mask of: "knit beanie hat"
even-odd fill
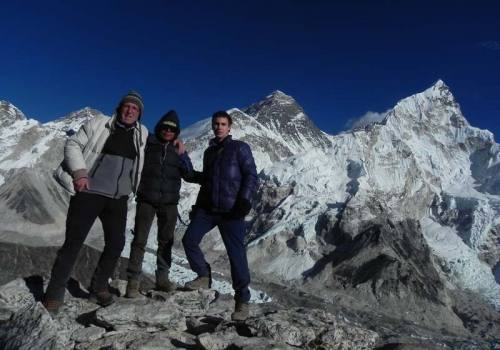
[[[161,124],[166,126],[170,126],[175,128],[180,129],[179,119],[177,114],[175,110],[171,110],[165,114],[161,119]]]
[[[144,106],[143,101],[141,95],[137,92],[133,90],[130,90],[127,94],[123,96],[121,100],[120,101],[119,106],[120,108],[123,104],[128,102],[136,104],[139,108],[140,112],[139,116],[141,116],[143,112]]]
[[[155,130],[158,134],[163,127],[169,127],[177,129],[176,134],[177,136],[180,132],[180,125],[179,118],[175,110],[170,110],[165,114],[161,117],[155,128]]]

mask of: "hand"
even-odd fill
[[[175,139],[173,142],[174,147],[176,148],[176,152],[178,155],[182,155],[185,151],[185,146],[181,139]]]
[[[88,178],[84,177],[78,179],[73,181],[74,190],[77,192],[80,192],[84,190],[88,190],[89,189],[89,185]]]
[[[241,219],[245,217],[250,212],[251,208],[252,207],[250,202],[246,199],[240,198],[238,198],[235,203],[230,213],[231,217],[235,218],[236,219]]]

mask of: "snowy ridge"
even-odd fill
[[[11,169],[18,169],[26,167],[31,168],[38,165],[39,162],[46,154],[51,153],[54,143],[61,143],[67,131],[71,129],[76,130],[88,119],[92,118],[100,112],[87,108],[81,110],[70,114],[69,116],[61,118],[55,121],[42,124],[35,120],[25,118],[23,113],[14,106],[6,102],[2,102],[0,106],[0,120],[8,119],[12,122],[3,125],[0,131],[0,171],[7,171]]]
[[[500,244],[497,238],[500,234],[500,146],[489,131],[470,126],[449,89],[441,80],[428,89],[400,101],[387,114],[383,121],[333,136],[319,130],[293,98],[280,91],[274,92],[261,101],[243,109],[233,108],[228,111],[234,119],[231,135],[250,144],[257,164],[261,185],[256,203],[248,219],[251,228],[248,252],[251,268],[279,281],[299,280],[326,254],[335,248],[331,243],[335,231],[331,229],[337,225],[355,237],[366,223],[377,218],[382,210],[395,221],[410,219],[420,222],[427,243],[439,261],[441,272],[451,286],[478,291],[492,304],[500,307],[499,276],[495,282],[493,268],[500,277]],[[24,168],[41,169],[50,174],[62,158],[62,148],[68,129],[77,130],[84,121],[100,113],[88,107],[44,125],[26,118],[18,109],[6,102],[0,102],[0,120],[5,121],[0,128],[0,192],[7,187],[3,183],[15,178],[17,171]],[[181,134],[196,169],[201,171],[203,152],[212,136],[210,118],[206,118],[183,130]],[[197,185],[183,184],[179,206],[180,215],[186,221],[199,189]],[[128,229],[133,227],[133,215],[129,216]],[[53,198],[42,198],[41,202],[52,202]],[[9,208],[8,215],[16,212],[17,208]],[[149,236],[156,237],[155,226]]]
[[[83,109],[73,112],[66,116],[59,118],[54,121],[48,122],[42,125],[48,128],[58,131],[63,134],[66,134],[69,130],[77,131],[83,123],[92,118],[99,115],[104,115],[100,111],[87,107],[83,108]]]
[[[26,119],[25,115],[15,106],[9,102],[7,101],[0,101],[0,120],[1,120],[3,124],[19,120],[23,120]]]
[[[263,170],[263,178],[277,188],[289,186],[294,189],[267,218],[273,225],[267,224],[266,231],[257,233],[258,238],[250,246],[257,250],[261,242],[271,236],[285,232],[293,232],[304,240],[308,251],[313,255],[319,255],[320,243],[317,238],[318,216],[325,215],[335,221],[345,206],[362,207],[367,201],[378,200],[396,219],[413,218],[422,221],[426,238],[433,251],[446,261],[450,280],[459,287],[479,291],[495,305],[500,308],[500,289],[492,273],[492,267],[479,260],[479,247],[485,242],[486,238],[498,225],[500,199],[498,189],[499,173],[489,175],[492,192],[480,191],[482,184],[481,178],[470,170],[477,166],[484,172],[498,164],[498,148],[490,132],[471,127],[464,118],[450,91],[441,80],[424,92],[400,101],[388,114],[383,123],[373,125],[369,130],[358,130],[332,137],[332,147],[323,153],[311,151],[294,156]],[[304,263],[304,267],[311,267],[313,263],[309,257],[296,252],[292,257],[279,258],[282,264]],[[436,226],[456,238],[446,240],[448,247],[444,250],[441,239],[436,238]],[[296,279],[299,273],[286,274],[281,271],[280,264],[276,263],[275,273],[285,279]],[[481,159],[482,163],[474,165],[472,160],[477,152],[487,153]],[[442,208],[441,218],[435,218],[430,208]],[[363,212],[365,222],[377,213]]]

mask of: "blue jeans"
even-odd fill
[[[244,219],[231,219],[218,214],[211,214],[200,208],[196,208],[192,219],[182,240],[187,259],[192,270],[200,276],[209,276],[209,267],[199,246],[202,239],[208,232],[216,226],[218,227],[228,255],[231,269],[231,274],[233,285],[235,292],[235,300],[242,302],[248,302],[250,299],[250,292],[248,287],[250,283],[250,276],[244,240],[246,232]]]

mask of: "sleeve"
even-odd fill
[[[245,199],[251,202],[257,187],[258,180],[255,162],[250,148],[248,144],[242,142],[239,148],[238,158],[242,179],[241,186],[238,195],[239,198]]]
[[[193,169],[193,168],[191,160],[187,152],[185,152],[179,156],[180,162],[180,167],[182,174],[187,173],[194,170]]]
[[[83,177],[87,177],[87,166],[83,155],[83,151],[93,134],[95,123],[95,118],[84,123],[77,132],[67,139],[64,150],[64,161],[71,174],[74,179],[78,179]]]
[[[186,182],[193,183],[201,184],[203,180],[203,173],[198,171],[194,170],[191,160],[187,152],[184,152],[180,157],[180,161],[181,175],[182,177]]]

